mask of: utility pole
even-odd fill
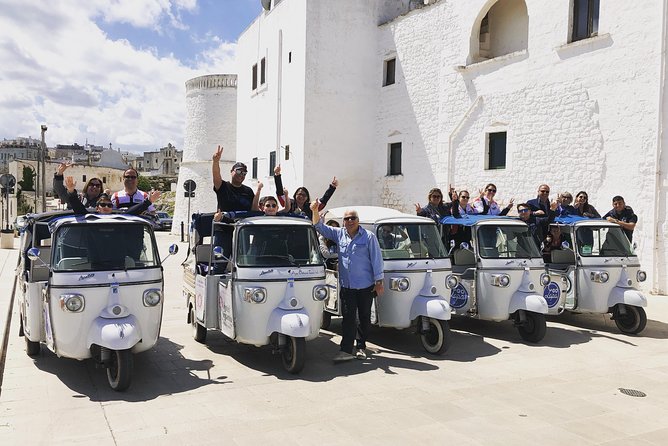
[[[40,186],[42,201],[42,212],[46,212],[46,202],[45,183],[45,179],[46,175],[45,168],[46,148],[45,141],[45,133],[47,130],[47,126],[43,124],[41,127],[41,141],[40,160],[38,160],[38,167],[41,162],[41,180],[40,178],[41,186]]]

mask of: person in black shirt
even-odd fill
[[[217,197],[217,211],[243,211],[258,210],[258,204],[255,199],[255,194],[251,188],[242,184],[247,174],[247,168],[245,164],[240,162],[235,163],[232,168],[230,182],[227,182],[222,179],[220,169],[220,161],[223,151],[223,147],[219,145],[212,158],[213,189]]]
[[[606,213],[603,218],[607,219],[610,222],[618,224],[623,230],[630,242],[632,241],[633,236],[633,232],[637,223],[638,219],[637,215],[633,211],[631,207],[626,206],[623,197],[619,196],[615,196],[612,200],[613,209]]]

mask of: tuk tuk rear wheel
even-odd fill
[[[447,320],[433,319],[435,318],[428,318],[429,326],[429,330],[425,332],[420,333],[420,337],[423,347],[428,353],[438,355],[445,353],[449,347],[451,342],[451,334]]]
[[[206,328],[197,322],[195,315],[194,308],[190,307],[190,321],[192,329],[192,335],[195,341],[202,343],[206,343],[206,338],[207,332]]]
[[[26,346],[26,352],[28,356],[35,356],[39,355],[41,347],[39,342],[34,342],[29,340],[28,337],[24,335]]]
[[[542,340],[546,333],[546,320],[544,314],[529,311],[525,311],[526,321],[517,327],[520,335],[522,339],[528,342],[536,343]]]
[[[281,352],[282,363],[284,367],[289,373],[294,374],[300,373],[305,364],[305,338],[286,337],[286,344]]]
[[[645,329],[647,322],[647,317],[644,308],[630,305],[625,305],[626,312],[623,316],[619,311],[619,305],[616,305],[613,315],[615,323],[621,332],[627,334],[637,334]]]
[[[327,330],[330,326],[331,322],[331,313],[327,312],[328,311],[323,311],[322,320],[320,328],[323,329]]]
[[[115,350],[111,351],[111,359],[107,367],[107,376],[110,387],[116,391],[124,391],[130,386],[133,364],[133,357],[130,349],[125,350]]]

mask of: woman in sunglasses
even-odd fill
[[[432,188],[428,194],[428,204],[423,208],[419,203],[415,203],[416,214],[419,216],[427,217],[432,219],[438,223],[440,222],[441,218],[451,215],[452,207],[455,206],[451,203],[445,203],[443,200],[443,194],[439,188]],[[451,194],[455,191],[450,187]],[[450,198],[454,198],[453,194]]]
[[[98,200],[103,192],[103,183],[101,179],[95,177],[88,180],[79,198],[80,202],[87,208],[95,208]],[[54,191],[63,202],[67,202],[67,190],[64,184],[64,172],[73,165],[70,163],[61,163],[58,167],[53,180],[53,187]],[[69,210],[70,207],[69,202],[67,205]]]
[[[588,201],[588,194],[584,191],[579,191],[576,195],[574,207],[577,215],[584,217],[591,218],[602,218],[598,212]]]
[[[72,176],[68,176],[65,180],[65,185],[67,192],[67,200],[68,204],[74,212],[75,215],[83,215],[90,212],[79,198],[75,188],[76,183]],[[131,215],[138,215],[146,211],[160,196],[160,192],[152,190],[144,201],[136,204],[128,208],[124,213]],[[109,195],[104,192],[97,197],[95,212],[104,215],[111,214],[113,210],[113,204]]]
[[[481,190],[479,198],[475,200],[473,206],[478,214],[497,215],[505,216],[512,209],[514,202],[514,198],[511,198],[508,205],[502,209],[494,199],[497,189],[497,188],[494,184],[490,183],[485,186],[484,190]]]

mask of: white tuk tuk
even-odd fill
[[[483,215],[465,215],[460,218],[446,217],[441,220],[444,234],[455,234],[450,243],[453,247],[453,273],[458,276],[460,283],[451,290],[450,304],[456,314],[485,320],[500,321],[511,319],[524,340],[535,343],[542,340],[546,332],[545,316],[551,310],[542,292],[551,280],[546,271],[541,254],[526,224],[515,218]],[[553,309],[564,305],[561,294],[552,304]]]
[[[25,337],[27,354],[33,356],[39,354],[41,342],[59,356],[81,360],[92,357],[106,368],[109,384],[114,390],[123,391],[130,385],[133,365],[133,354],[148,350],[156,344],[160,332],[163,304],[163,276],[161,264],[151,224],[143,218],[118,214],[74,216],[69,213],[59,213],[30,215],[21,240],[22,254],[17,272],[19,284],[20,335]],[[177,245],[171,245],[170,254],[177,252]]]
[[[415,327],[424,349],[431,354],[442,354],[449,348],[451,338],[448,322],[451,317],[451,309],[446,297],[450,288],[457,286],[457,279],[451,275],[451,265],[436,223],[431,219],[403,213],[393,209],[369,206],[353,206],[358,213],[360,225],[377,236],[380,245],[384,263],[384,295],[375,297],[370,320],[375,325],[400,329]],[[332,315],[341,316],[341,307],[338,301],[338,272],[328,268],[327,272],[330,294],[325,304],[324,329],[328,326]],[[323,220],[336,220],[343,228],[342,221],[346,208],[342,207],[328,210]]]
[[[290,373],[299,373],[305,365],[305,342],[317,338],[322,318],[323,301],[327,296],[324,264],[320,254],[317,236],[310,221],[292,216],[261,216],[241,212],[226,214],[222,222],[213,222],[212,214],[193,214],[191,241],[194,245],[193,254],[184,263],[184,292],[188,313],[188,321],[192,326],[194,340],[205,343],[208,328],[219,330],[226,336],[238,342],[257,346],[272,345],[275,353],[280,353],[284,367]]]
[[[559,227],[562,239],[561,249],[555,249],[550,252],[549,272],[552,277],[562,276],[562,290],[567,294],[565,310],[577,313],[610,313],[620,331],[627,334],[638,334],[645,328],[647,321],[645,310],[647,299],[637,288],[646,278],[646,272],[641,270],[639,260],[623,230],[617,225],[601,219],[590,219],[573,216],[556,218],[554,225]]]

